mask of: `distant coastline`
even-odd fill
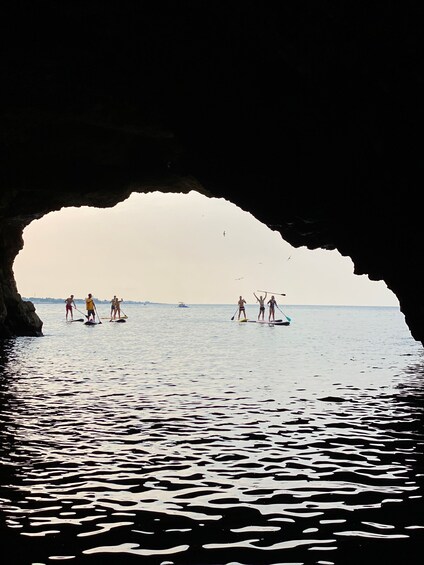
[[[22,297],[22,300],[31,302],[35,304],[46,303],[61,303],[61,304],[65,302],[65,298],[61,298],[43,297],[44,298],[36,297]],[[147,301],[143,301],[125,300],[125,304],[140,304],[144,305],[151,304],[158,304],[153,302]],[[103,299],[96,299],[96,303],[101,304],[109,304],[111,300]],[[85,304],[85,298],[74,298],[75,303]]]

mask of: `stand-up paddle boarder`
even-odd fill
[[[275,306],[278,306],[275,298],[273,294],[268,302],[269,310],[269,322],[271,322],[271,320],[275,321]]]
[[[243,315],[243,319],[246,319],[245,305],[246,303],[245,299],[241,296],[240,295],[238,302],[238,320],[240,320],[241,315]]]
[[[254,293],[253,293],[255,297],[259,304],[259,309],[258,320],[262,319],[263,320],[264,320],[265,306],[265,300],[267,296],[267,294],[265,291],[265,296],[260,295],[259,297]]]
[[[89,293],[87,298],[85,300],[86,304],[87,316],[87,320],[90,321],[95,321],[95,304],[91,293]]]
[[[74,295],[72,294],[65,300],[66,310],[66,321],[68,321],[68,317],[69,313],[72,321],[73,319],[73,308],[77,308],[76,307],[74,300]]]

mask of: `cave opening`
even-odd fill
[[[365,276],[354,276],[352,261],[335,251],[294,248],[282,238],[279,232],[271,230],[249,213],[223,198],[211,198],[192,190],[189,194],[153,192],[143,193],[133,192],[127,199],[112,208],[72,207],[52,212],[29,224],[24,232],[24,247],[15,259],[14,270],[18,290],[24,298],[64,298],[70,294],[83,298],[89,292],[103,300],[117,294],[128,300],[166,303],[235,304],[242,294],[249,304],[255,304],[254,292],[265,290],[286,295],[283,304],[398,306],[396,296],[381,282],[371,281]]]

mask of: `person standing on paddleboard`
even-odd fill
[[[265,306],[265,300],[267,296],[267,294],[266,292],[264,297],[261,295],[260,295],[259,299],[255,293],[253,293],[256,299],[259,303],[259,309],[258,320],[262,319],[263,320],[264,320]]]
[[[118,314],[118,318],[119,320],[121,316],[121,312],[120,305],[123,300],[122,298],[120,299],[119,299],[115,297],[115,309],[113,318],[116,319],[116,315]]]
[[[240,296],[238,302],[238,309],[239,307],[238,316],[238,320],[240,320],[240,319],[242,312],[244,317],[246,320],[245,306],[246,302],[242,296]]]
[[[89,293],[87,298],[85,300],[86,304],[87,316],[87,320],[90,321],[95,321],[95,305],[94,300],[91,293]]]
[[[111,306],[111,310],[110,315],[111,320],[115,318],[116,304],[117,298],[115,294],[110,302]]]
[[[72,294],[65,300],[66,308],[66,321],[68,321],[68,316],[70,312],[71,320],[73,320],[73,308],[77,308],[76,307],[74,300],[74,295]]]
[[[275,298],[273,294],[268,302],[269,310],[269,321],[271,321],[271,318],[274,322],[275,320],[275,306],[277,306],[277,303]]]

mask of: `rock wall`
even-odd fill
[[[2,8],[2,102],[0,111],[2,166],[0,172],[0,336],[41,334],[42,325],[31,304],[21,302],[13,277],[13,260],[22,245],[22,229],[33,219],[64,206],[112,206],[132,192],[155,190],[186,192],[195,188],[212,196],[225,197],[280,233],[291,245],[333,249],[353,259],[356,274],[367,274],[372,280],[383,280],[396,295],[414,339],[424,342],[423,279],[418,261],[423,255],[423,223],[419,197],[422,175],[423,70],[420,55],[423,8],[418,1],[398,7],[391,3],[305,1],[275,3],[241,2],[142,2],[110,5],[99,0],[85,3],[21,2]]]

